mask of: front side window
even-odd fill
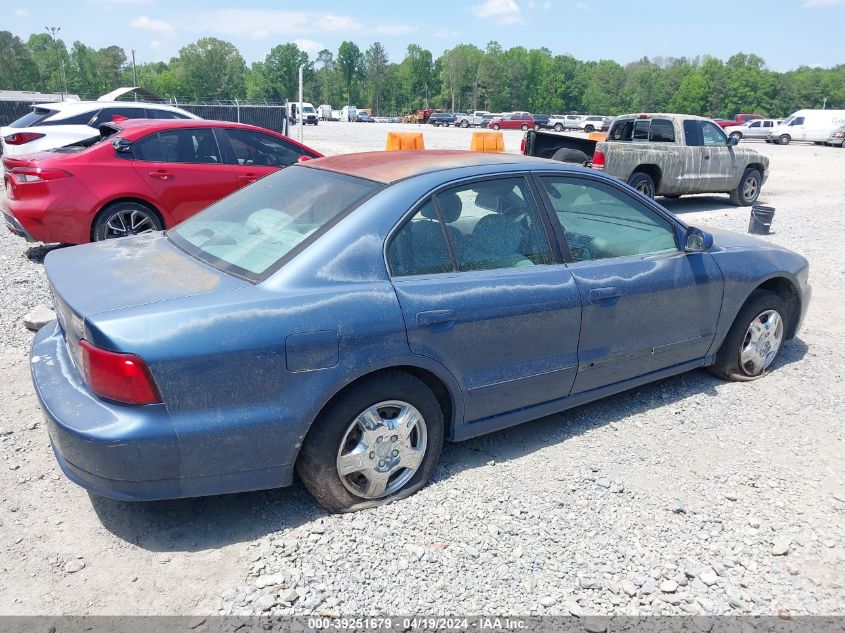
[[[791,122],[789,125],[792,126],[797,126],[804,125],[805,119],[805,117],[795,117]]]
[[[629,195],[605,183],[583,179],[549,176],[541,178],[564,233],[572,257],[575,262],[639,255],[647,255],[674,252],[678,250],[674,228],[670,222]]]
[[[200,128],[198,129],[176,129],[159,132],[165,162],[176,163],[211,164],[222,164],[220,153],[212,128]]]
[[[227,134],[231,142],[237,164],[244,166],[260,166],[283,167],[296,163],[305,152],[292,144],[270,135],[249,130],[235,129],[227,129]]]
[[[722,130],[716,125],[708,121],[700,121],[703,143],[706,146],[723,146],[727,145],[727,138]]]
[[[749,129],[750,128],[757,128],[761,127],[761,122],[759,121],[753,121],[748,124]]]
[[[168,236],[177,246],[210,265],[253,281],[258,281],[281,265],[290,253],[316,238],[332,223],[350,211],[366,197],[380,187],[380,183],[314,168],[294,167],[276,172],[213,204],[169,231]]]

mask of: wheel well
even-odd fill
[[[763,177],[765,174],[765,169],[763,165],[758,163],[752,163],[747,166],[747,168],[748,168],[756,169]]]
[[[640,165],[635,168],[632,173],[632,176],[637,173],[646,173],[651,177],[655,185],[655,193],[659,192],[659,186],[662,174],[660,169],[657,165],[649,164],[647,165]]]
[[[390,367],[377,370],[359,377],[346,385],[331,397],[329,401],[325,403],[315,418],[319,419],[320,415],[348,390],[353,386],[389,373],[402,372],[412,375],[429,387],[435,396],[442,411],[445,426],[444,433],[445,437],[450,438],[454,422],[454,415],[455,409],[452,395],[448,388],[438,376],[430,371],[413,366],[403,366]]]
[[[794,285],[789,279],[782,277],[776,277],[766,281],[758,286],[755,290],[764,290],[773,292],[779,296],[786,304],[789,310],[789,329],[787,330],[785,338],[790,339],[794,337],[797,325],[797,318],[800,313],[800,296]]]
[[[97,222],[104,212],[108,210],[112,206],[119,203],[130,202],[141,205],[149,209],[155,213],[161,223],[163,228],[167,228],[165,220],[161,213],[157,208],[147,201],[139,198],[126,197],[112,200],[102,206],[93,219],[90,227],[91,241],[94,241],[94,228]]]

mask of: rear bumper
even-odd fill
[[[6,226],[9,231],[18,236],[23,238],[28,242],[37,242],[38,240],[31,236],[21,224],[17,220],[17,219],[4,209],[3,214],[3,219]]]
[[[34,339],[31,356],[31,370],[34,387],[46,420],[50,439],[58,464],[70,480],[99,495],[124,500],[152,500],[221,494],[289,485],[292,480],[292,467],[288,465],[252,471],[197,477],[183,471],[178,434],[164,405],[128,406],[107,402],[94,395],[82,381],[68,354],[64,337],[55,321],[40,330]]]
[[[0,205],[4,216],[9,216],[20,230],[9,229],[30,241],[77,244],[89,242],[92,221],[97,204],[91,193],[74,178],[68,178],[51,184],[36,183],[17,187],[20,193],[13,199],[8,194],[0,198]],[[10,221],[4,218],[8,227]]]

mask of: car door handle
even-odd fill
[[[589,298],[591,303],[601,304],[605,306],[609,306],[615,304],[622,295],[622,293],[620,289],[616,287],[603,287],[601,288],[595,288],[590,290]]]
[[[151,171],[147,173],[151,177],[158,178],[162,180],[166,180],[175,176],[170,172],[163,170],[157,171]]]
[[[456,322],[457,318],[456,313],[452,310],[435,310],[417,313],[417,323],[418,327],[427,327],[434,328],[436,325],[438,330],[444,330],[448,329]]]

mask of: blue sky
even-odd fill
[[[498,40],[505,48],[517,45],[532,47],[544,46],[556,53],[569,53],[581,59],[613,59],[623,64],[643,57],[713,55],[724,59],[739,51],[762,55],[770,68],[781,71],[804,65],[830,66],[845,62],[845,0],[702,0],[652,0],[640,3],[621,0],[426,0],[357,1],[313,0],[302,1],[236,0],[43,0],[33,9],[30,4],[5,0],[1,27],[24,37],[50,26],[61,26],[60,36],[70,45],[76,38],[97,47],[118,43],[126,49],[135,49],[138,62],[167,60],[186,44],[206,35],[233,41],[248,62],[261,60],[273,45],[294,40],[313,57],[323,46],[335,51],[342,40],[351,39],[364,49],[375,40],[384,43],[392,61],[400,61],[409,42],[418,42],[436,55],[458,43],[473,43],[483,48],[489,40]]]

